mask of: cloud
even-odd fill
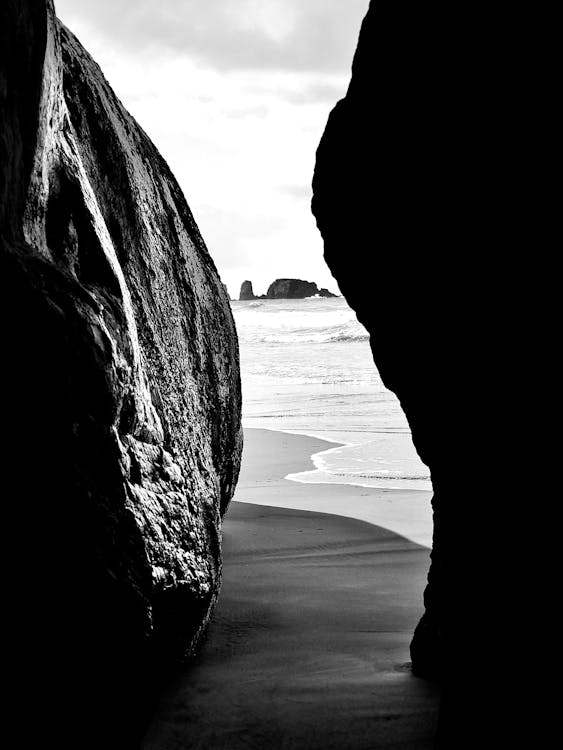
[[[119,48],[130,53],[186,57],[217,70],[226,71],[241,69],[268,69],[336,73],[345,73],[349,70],[361,20],[367,9],[368,0],[158,0],[93,0],[56,0],[57,11],[62,20],[79,35],[85,23],[92,25],[95,32],[112,41]]]
[[[280,191],[294,198],[300,199],[300,200],[305,198],[310,200],[312,196],[312,189],[311,185],[284,185],[279,187]]]
[[[73,31],[96,60],[118,96],[154,142],[179,181],[221,275],[235,295],[243,279],[251,279],[260,293],[277,277],[304,277],[330,289],[336,288],[322,257],[322,241],[310,210],[311,186],[315,155],[330,109],[346,92],[356,40],[368,0],[158,0],[55,0],[59,17]]]
[[[270,111],[267,105],[261,104],[263,105],[257,105],[233,108],[224,110],[224,115],[229,118],[238,119],[249,117],[254,117],[263,118],[267,117]]]
[[[325,73],[296,72],[291,71],[281,74],[275,79],[275,73],[266,74],[266,81],[261,85],[254,84],[249,87],[249,92],[262,97],[274,97],[294,105],[328,104],[332,106],[345,95],[348,86],[350,75],[344,75]],[[254,72],[241,73],[248,76]]]
[[[221,269],[229,271],[238,266],[254,262],[254,253],[249,246],[267,247],[272,237],[285,229],[286,222],[280,216],[251,216],[219,207],[207,205],[198,206],[196,219],[199,227],[206,241],[212,249],[212,254],[216,263]]]
[[[333,104],[345,95],[347,86],[342,79],[335,82],[328,82],[318,81],[308,85],[299,91],[288,91],[285,95],[286,100],[294,104],[329,103]]]

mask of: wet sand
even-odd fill
[[[306,483],[295,481],[279,481],[286,475],[307,472],[312,468],[311,455],[336,447],[334,443],[315,438],[263,429],[246,429],[243,462],[235,499],[245,502],[341,515],[384,527],[431,549],[432,531],[431,491],[392,489],[379,489],[354,485]]]
[[[198,657],[169,686],[143,743],[142,750],[239,750],[253,748],[280,750],[370,750],[393,748],[424,750],[432,746],[439,701],[438,687],[410,675],[408,645],[422,607],[421,601],[428,565],[428,549],[376,525],[344,516],[233,501],[224,523],[224,578],[219,603],[205,643]],[[237,497],[244,500],[283,494],[284,489],[301,502],[322,500],[327,485],[300,484],[283,479],[286,473],[311,469],[310,454],[323,449],[323,440],[260,430],[248,430],[244,461]],[[363,489],[331,485],[331,491],[340,493],[342,508],[353,501],[349,491]]]

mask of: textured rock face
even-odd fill
[[[179,186],[150,140],[120,104],[97,66],[73,35],[56,20],[51,0],[33,3],[10,0],[2,5],[0,185],[2,253],[2,320],[7,401],[4,428],[11,438],[5,457],[14,483],[8,515],[13,529],[26,529],[26,551],[19,575],[34,581],[33,603],[21,611],[18,638],[35,644],[34,651],[51,652],[63,675],[79,691],[89,684],[74,718],[97,716],[95,726],[108,725],[117,699],[122,720],[156,664],[192,651],[215,603],[221,576],[220,521],[235,488],[241,455],[240,392],[237,339],[227,296]],[[127,742],[113,732],[111,741],[124,748]]]
[[[251,281],[246,280],[242,283],[240,291],[239,300],[242,301],[255,300],[256,296],[254,295],[252,283]]]
[[[424,622],[413,643],[413,657],[422,671],[438,668],[448,679],[446,714],[458,718],[444,723],[443,747],[465,747],[463,733],[491,738],[491,728],[484,729],[489,711],[498,730],[511,724],[497,713],[496,697],[484,685],[470,682],[476,674],[492,674],[499,657],[498,640],[491,636],[493,622],[504,622],[504,644],[514,628],[507,580],[491,549],[506,533],[505,527],[519,512],[508,502],[499,467],[516,469],[519,440],[505,432],[499,440],[487,426],[492,414],[496,424],[515,424],[509,386],[520,350],[513,337],[517,326],[503,322],[506,309],[515,315],[519,305],[508,290],[519,288],[503,276],[515,272],[511,249],[519,245],[529,206],[521,203],[529,188],[516,172],[514,157],[528,136],[514,127],[523,102],[497,96],[500,88],[508,98],[503,64],[494,23],[437,5],[372,1],[362,26],[348,92],[331,113],[317,153],[312,208],[324,240],[325,259],[350,305],[370,333],[373,357],[386,386],[398,395],[410,424],[416,449],[430,469],[434,488],[434,539]],[[468,685],[478,697],[478,721],[469,717]],[[497,669],[489,685],[499,686]]]

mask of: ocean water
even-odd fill
[[[367,332],[358,322],[343,298],[329,299],[232,301],[232,307],[239,335],[243,394],[243,423],[245,427],[258,427],[311,435],[340,445],[313,456],[314,470],[292,475],[288,478],[303,482],[339,483],[385,488],[431,490],[429,472],[414,450],[407,421],[395,396],[384,387],[372,359]]]

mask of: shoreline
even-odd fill
[[[379,475],[372,473],[363,475],[348,472],[338,473],[324,466],[323,456],[372,444],[379,439],[382,434],[389,434],[389,431],[373,430],[327,430],[285,429],[274,427],[257,425],[259,426],[244,426],[244,430],[261,429],[277,432],[305,436],[328,443],[329,446],[315,453],[311,457],[313,468],[306,471],[296,472],[287,477],[293,481],[316,484],[340,484],[377,489],[395,489],[433,492],[430,475],[417,477],[397,476],[390,478],[383,474]],[[400,432],[390,431],[396,437],[406,434]],[[361,436],[365,439],[351,438],[356,434]],[[408,442],[412,442],[409,433]],[[419,486],[413,486],[416,480]],[[344,481],[340,479],[346,477]]]
[[[345,485],[305,485],[285,479],[287,471],[310,467],[310,451],[322,446],[322,440],[268,430],[245,431],[246,444],[239,486],[223,522],[223,581],[218,603],[201,651],[190,664],[185,666],[169,681],[140,750],[263,750],[392,750],[397,749],[432,750],[441,691],[436,684],[413,677],[408,660],[412,632],[423,611],[422,597],[429,565],[428,549],[378,525],[352,517],[350,512],[364,495],[371,504],[381,494],[394,501],[401,491],[373,491]]]
[[[301,432],[292,432],[262,428],[244,427],[245,447],[253,457],[252,462],[245,462],[243,453],[243,463],[234,501],[331,514],[363,521],[389,530],[427,548],[432,548],[432,526],[431,491],[411,489],[379,488],[364,485],[335,482],[304,482],[294,479],[295,475],[317,469],[313,460],[314,455],[340,447],[330,441]],[[265,502],[261,490],[267,487],[268,492]],[[272,463],[272,455],[278,456]],[[263,472],[260,466],[268,467]]]

